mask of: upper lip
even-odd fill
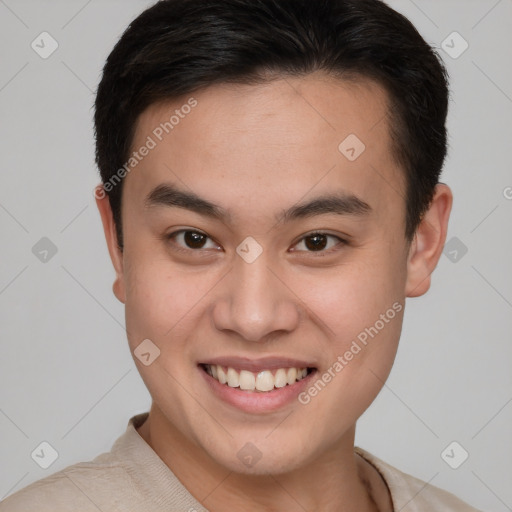
[[[302,360],[285,357],[267,357],[255,359],[244,357],[234,357],[218,357],[206,360],[200,363],[204,365],[216,365],[255,372],[266,370],[270,370],[282,368],[289,368],[293,367],[298,368],[315,368],[313,363]]]

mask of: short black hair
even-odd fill
[[[447,149],[446,120],[449,93],[447,72],[438,54],[421,36],[409,20],[379,0],[161,0],[140,14],[127,28],[108,57],[97,92],[95,111],[96,161],[104,184],[111,183],[106,189],[113,212],[119,248],[123,248],[121,205],[124,172],[119,172],[128,160],[138,117],[151,104],[176,98],[218,83],[258,83],[285,76],[304,76],[316,71],[324,71],[334,76],[368,78],[383,86],[389,96],[388,115],[395,159],[406,174],[406,203],[405,236],[410,241],[431,201],[441,172]]]

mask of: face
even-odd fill
[[[383,89],[371,82],[349,83],[318,74],[306,77],[281,79],[261,85],[218,85],[167,104],[152,105],[139,117],[132,150],[151,146],[125,177],[122,212],[124,245],[123,255],[109,245],[118,275],[113,289],[126,308],[126,325],[132,354],[145,339],[147,365],[133,357],[168,430],[220,465],[240,473],[277,473],[297,468],[353,443],[354,423],[378,394],[392,367],[401,329],[405,297],[412,286],[410,271],[411,251],[405,237],[405,186],[402,171],[393,159],[387,119],[387,98]]]

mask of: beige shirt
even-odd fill
[[[110,452],[102,453],[89,462],[77,463],[29,485],[0,502],[0,512],[70,512],[74,511],[87,512],[208,512],[187,490],[135,429],[147,419],[148,412],[131,417],[125,433],[116,440]],[[402,472],[386,463],[359,447],[354,449],[381,473],[390,490],[395,512],[430,512],[434,511],[479,512],[449,493]]]

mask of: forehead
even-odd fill
[[[376,206],[385,204],[393,194],[395,205],[404,187],[402,173],[397,167],[393,157],[389,132],[387,94],[380,86],[370,80],[344,81],[319,73],[303,77],[287,77],[256,85],[222,84],[213,86],[169,102],[152,104],[138,119],[131,149],[136,151],[151,139],[155,145],[126,178],[126,193],[140,200],[161,182],[170,182],[192,190],[195,194],[236,210],[237,202],[256,211],[263,206],[274,209],[275,203],[290,204],[310,193],[340,189],[355,194]]]

